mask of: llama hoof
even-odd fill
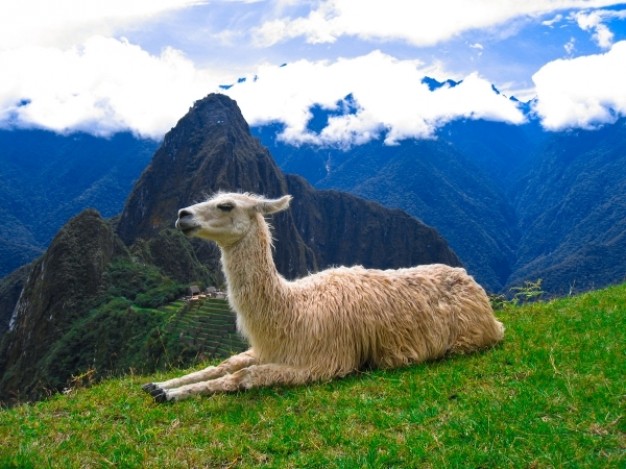
[[[159,389],[159,390],[152,393],[151,394],[156,402],[159,403],[163,403],[170,402],[170,398],[169,400],[166,391]]]
[[[146,392],[147,393],[151,394],[154,390],[159,389],[160,389],[158,386],[153,383],[147,383],[142,386],[142,390]]]
[[[172,398],[169,398],[166,390],[157,385],[153,383],[149,383],[141,387],[143,390],[149,394],[154,398],[155,402],[162,403],[172,400]]]
[[[154,383],[148,383],[142,386],[142,388],[144,391],[152,396],[156,402],[160,403],[167,402],[171,400],[171,398],[168,398],[167,391]]]

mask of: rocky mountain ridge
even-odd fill
[[[437,259],[447,263],[459,263],[458,259],[433,229],[425,226],[398,210],[389,210],[345,193],[317,191],[301,177],[284,174],[278,167],[265,147],[250,135],[250,130],[234,101],[222,95],[211,95],[195,104],[191,112],[179,121],[175,132],[170,132],[132,192],[119,221],[118,232],[127,245],[138,239],[150,237],[165,226],[171,226],[172,216],[179,209],[203,199],[206,195],[218,191],[247,191],[273,197],[288,193],[295,195],[292,209],[273,218],[273,224],[276,241],[276,263],[280,272],[291,278],[321,269],[340,260],[328,254],[333,242],[351,241],[350,250],[335,249],[345,264],[362,263],[367,266],[396,267],[409,265],[413,262],[431,262]],[[376,238],[376,233],[385,233],[386,239]],[[428,239],[423,244],[416,239]],[[375,249],[377,256],[370,254]]]

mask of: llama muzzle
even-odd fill
[[[198,224],[194,221],[194,217],[190,214],[186,212],[182,212],[176,222],[175,227],[181,231],[186,235],[189,236],[198,228]]]

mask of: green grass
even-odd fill
[[[129,376],[33,404],[0,411],[0,467],[181,467],[318,467],[322,468],[399,467],[621,468],[626,467],[625,367],[626,285],[572,298],[506,309],[497,313],[507,327],[505,343],[481,354],[461,356],[398,370],[367,372],[329,383],[297,388],[274,388],[229,395],[195,398],[171,405],[157,405],[139,389],[143,382],[178,375],[178,370],[151,377]]]

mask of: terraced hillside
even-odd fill
[[[178,341],[182,349],[181,353],[193,362],[213,358],[222,358],[244,350],[248,347],[245,341],[236,331],[235,315],[230,309],[226,300],[207,298],[186,302],[181,300],[160,308],[163,310],[173,312],[174,314],[167,330],[167,335],[171,341]]]

